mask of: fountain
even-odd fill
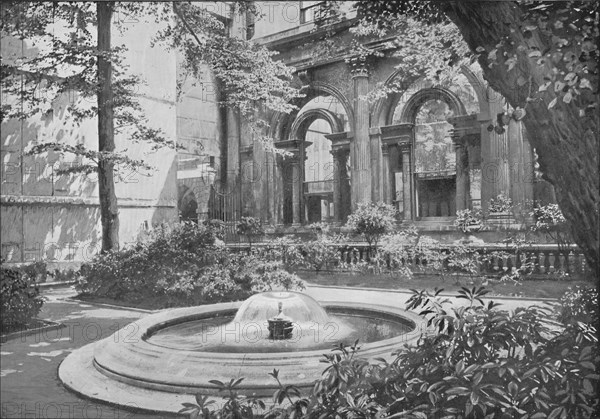
[[[424,321],[415,314],[393,307],[370,304],[333,301],[319,303],[308,295],[296,292],[265,292],[253,296],[245,301],[166,310],[146,317],[118,331],[105,339],[76,350],[64,360],[59,369],[59,377],[68,388],[86,397],[116,404],[128,404],[156,411],[171,412],[179,410],[181,402],[195,394],[217,395],[216,387],[208,382],[215,379],[227,383],[231,378],[246,377],[239,388],[242,393],[270,398],[278,385],[267,373],[275,368],[280,370],[280,381],[309,389],[325,367],[320,361],[322,355],[340,342],[351,344],[358,338],[361,343],[361,356],[371,359],[378,357],[390,358],[392,352],[419,339]]]

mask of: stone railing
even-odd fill
[[[580,249],[574,245],[559,248],[556,244],[534,244],[516,248],[501,244],[473,244],[468,246],[469,252],[478,252],[480,261],[479,268],[481,274],[499,276],[520,268],[529,276],[536,278],[555,276],[562,272],[572,276],[589,276],[591,272]],[[323,270],[355,270],[372,262],[372,253],[367,244],[358,242],[338,245],[338,256],[327,263]],[[399,262],[385,256],[379,260],[379,267],[392,269],[401,264],[408,267],[415,273],[435,273],[426,257],[427,252],[416,252],[419,256],[404,258]],[[261,256],[268,260],[275,259],[267,243],[257,243],[254,248],[261,251]],[[438,247],[430,247],[426,251],[433,252],[449,253],[455,245],[442,245]],[[247,244],[232,244],[228,247],[235,249],[247,249]]]

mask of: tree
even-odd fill
[[[116,11],[138,20],[152,18],[160,27],[154,40],[181,51],[185,59],[183,68],[187,74],[198,78],[202,70],[200,62],[208,63],[223,87],[225,98],[221,105],[233,107],[248,119],[248,125],[258,140],[269,146],[269,139],[259,134],[266,123],[254,115],[254,109],[260,107],[271,110],[289,112],[293,107],[287,103],[299,94],[291,86],[292,70],[272,60],[270,51],[244,40],[230,37],[223,22],[200,4],[184,3],[126,3],[106,2],[88,3],[2,2],[1,35],[47,43],[50,47],[40,49],[36,54],[2,61],[2,90],[5,97],[17,100],[2,100],[2,122],[14,118],[26,119],[42,112],[60,95],[75,91],[83,98],[96,99],[96,107],[76,100],[68,106],[76,124],[87,118],[98,118],[98,149],[92,150],[80,145],[75,146],[56,141],[45,142],[34,146],[28,151],[33,154],[51,151],[75,154],[83,159],[83,163],[63,171],[70,173],[98,173],[102,232],[102,252],[118,248],[118,207],[114,184],[114,175],[119,164],[137,168],[150,168],[142,161],[134,160],[115,149],[115,135],[125,131],[133,141],[149,141],[154,149],[166,146],[175,147],[174,140],[166,138],[160,130],[148,128],[142,109],[136,98],[135,89],[143,81],[136,75],[128,74],[122,59],[128,48],[111,44],[112,16]],[[252,6],[243,2],[233,2],[231,13],[257,13]],[[55,36],[54,29],[57,24],[65,30],[63,36]],[[128,29],[117,21],[117,28],[122,31]],[[40,88],[48,94],[39,95]]]
[[[531,142],[539,157],[538,161],[545,178],[555,187],[558,203],[571,226],[574,239],[584,252],[589,264],[597,273],[600,266],[598,207],[600,200],[598,172],[598,70],[599,2],[535,2],[527,0],[500,2],[457,1],[445,2],[405,0],[395,2],[357,1],[359,14],[365,23],[380,28],[390,27],[407,15],[431,25],[450,20],[455,24],[469,48],[476,57],[490,86],[506,98],[511,107],[527,109],[523,120]]]

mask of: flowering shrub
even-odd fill
[[[490,199],[488,208],[490,213],[497,213],[510,211],[512,209],[513,203],[511,199],[503,194],[500,194],[495,198]]]
[[[568,247],[572,241],[570,235],[569,226],[558,205],[556,204],[548,204],[542,206],[536,205],[530,213],[530,216],[534,217],[535,223],[531,228],[532,231],[538,231],[546,234],[549,239],[557,243],[560,248]]]
[[[257,253],[259,257],[262,257],[268,260],[276,260],[281,261],[286,268],[294,268],[302,265],[304,261],[301,251],[301,243],[295,238],[288,236],[280,237],[269,240],[264,247],[260,248]]]
[[[5,266],[0,265],[1,278],[0,281],[0,331],[2,334],[7,333],[27,327],[31,322],[39,313],[44,302],[43,297],[40,296],[38,287],[35,282],[35,278],[15,269],[6,268]]]
[[[348,218],[347,227],[349,227],[355,235],[362,235],[365,239],[370,247],[376,246],[381,236],[392,231],[396,223],[397,210],[391,205],[380,202],[376,203],[370,202],[363,202],[358,204],[357,209]]]
[[[300,249],[303,259],[303,265],[308,268],[314,270],[318,273],[325,267],[327,263],[339,260],[339,251],[338,247],[340,242],[340,237],[331,236],[326,234],[319,234],[315,239],[302,243]]]
[[[453,225],[465,233],[472,231],[479,231],[482,227],[482,214],[480,210],[465,209],[457,211],[457,215]]]
[[[303,286],[299,278],[284,271],[281,262],[266,262],[257,256],[235,254],[228,251],[217,239],[219,231],[211,226],[186,222],[172,226],[163,225],[151,233],[149,238],[125,249],[97,255],[91,262],[82,265],[76,289],[81,293],[133,302],[148,300],[161,307],[194,305],[243,299],[259,291],[278,288],[298,288]]]

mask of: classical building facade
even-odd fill
[[[334,42],[343,42],[351,36],[348,29],[355,23],[350,10],[346,19],[325,27],[316,27],[315,22],[321,2],[285,2],[276,4],[262,4],[267,16],[246,31],[257,42],[277,52],[276,57],[296,69],[296,81],[305,96],[296,102],[297,110],[290,114],[269,114],[269,133],[277,147],[287,152],[285,156],[265,151],[263,146],[248,135],[228,137],[225,181],[229,195],[237,196],[238,206],[230,205],[238,214],[259,217],[267,224],[285,229],[319,221],[342,224],[360,201],[382,201],[396,206],[404,220],[425,228],[440,229],[451,228],[456,212],[463,209],[487,209],[490,200],[500,195],[511,198],[516,207],[541,198],[544,192],[534,175],[534,156],[518,112],[511,115],[504,99],[487,85],[476,66],[463,68],[453,81],[441,84],[422,78],[405,79],[395,68],[398,63],[389,39],[376,39],[366,42],[369,47],[380,52],[378,58],[362,59],[341,53],[322,56],[319,41],[326,30]],[[375,100],[370,99],[372,91],[396,85],[395,92]]]
[[[236,111],[218,106],[222,96],[214,76],[207,66],[200,80],[183,80],[177,53],[150,46],[154,27],[139,22],[114,40],[128,45],[127,59],[132,69],[148,82],[138,94],[151,123],[162,129],[166,136],[186,148],[179,151],[164,149],[152,153],[144,144],[130,144],[125,137],[117,136],[117,149],[127,149],[130,157],[144,159],[155,168],[151,174],[125,170],[117,184],[121,243],[133,242],[140,233],[163,221],[221,219],[232,228],[242,216],[259,217],[264,224],[284,233],[302,231],[302,226],[319,221],[342,225],[360,201],[384,201],[397,207],[403,220],[431,230],[451,229],[457,211],[469,208],[486,210],[490,200],[502,194],[518,205],[533,200],[551,200],[551,188],[534,177],[534,156],[519,118],[501,118],[507,108],[504,100],[483,81],[476,67],[464,67],[452,82],[438,84],[424,78],[405,79],[396,69],[398,62],[388,38],[365,41],[380,56],[363,60],[343,52],[324,55],[321,49],[324,31],[330,33],[330,41],[344,43],[353,38],[349,30],[356,22],[350,9],[345,19],[324,27],[315,25],[322,2],[256,2],[265,16],[260,20],[236,17],[224,2],[202,3],[221,18],[233,37],[250,38],[276,52],[276,57],[296,69],[294,82],[305,96],[297,100],[294,113],[264,115],[269,123],[268,134],[285,154],[266,151],[263,144],[255,140]],[[97,186],[94,176],[57,175],[58,168],[78,162],[56,154],[29,156],[24,152],[30,145],[49,138],[93,147],[97,122],[90,119],[77,128],[64,125],[67,104],[77,96],[56,99],[50,112],[30,120],[5,122],[2,126],[2,258],[14,262],[44,259],[54,261],[86,260],[99,250],[101,235]],[[2,37],[3,58],[28,49],[28,42]],[[372,100],[375,90],[395,85],[395,92]],[[183,88],[177,96],[177,83]]]

